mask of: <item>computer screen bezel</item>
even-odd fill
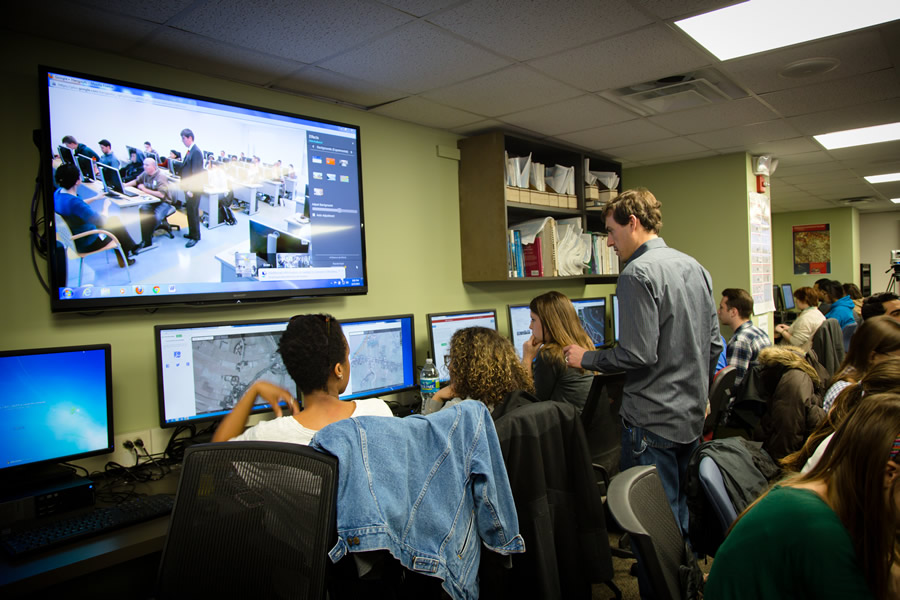
[[[786,311],[794,310],[796,308],[796,304],[794,299],[793,294],[792,284],[788,283],[784,283],[780,285],[782,293],[782,300],[785,312]]]
[[[166,428],[207,423],[218,421],[225,417],[231,410],[187,418],[168,420],[165,394],[162,339],[162,332],[174,330],[205,329],[213,330],[217,328],[230,326],[283,325],[285,330],[291,318],[285,319],[267,319],[223,321],[158,325],[154,327],[158,407],[160,428]],[[376,397],[382,395],[399,393],[417,388],[417,374],[415,360],[415,339],[414,316],[410,314],[358,318],[338,319],[342,327],[350,324],[401,319],[408,319],[410,329],[410,337],[409,384],[388,390],[380,389],[351,395],[341,395],[342,400],[355,400]],[[274,411],[267,405],[254,405],[249,414],[266,414]],[[290,390],[299,398],[296,388]]]
[[[773,284],[773,299],[775,306],[776,311],[781,312],[785,312],[785,306],[782,289],[779,284]]]
[[[522,344],[517,344],[514,326],[513,325],[513,309],[526,309],[530,312],[530,303],[524,303],[522,304],[507,304],[507,313],[509,328],[509,336],[519,359],[523,359],[522,348]]]
[[[360,126],[313,115],[307,115],[262,106],[245,104],[224,98],[209,97],[173,88],[163,88],[136,81],[119,80],[101,75],[76,71],[39,64],[37,81],[40,103],[41,127],[40,131],[41,181],[44,203],[45,236],[48,247],[56,247],[56,232],[53,197],[56,187],[53,175],[53,149],[59,150],[57,140],[51,140],[50,96],[48,78],[51,74],[85,79],[99,84],[124,87],[156,94],[171,95],[191,102],[212,103],[253,113],[303,121],[346,132],[354,138],[356,171],[351,180],[358,203],[358,259],[359,274],[338,280],[324,279],[320,287],[304,287],[303,279],[291,280],[274,289],[265,285],[247,289],[230,286],[226,280],[222,288],[187,292],[170,285],[168,293],[144,294],[139,281],[123,286],[118,281],[108,286],[126,290],[126,294],[74,293],[64,285],[55,285],[50,294],[50,311],[55,312],[112,309],[125,309],[174,305],[243,304],[320,297],[364,295],[368,293],[370,282],[367,264],[362,139]],[[50,260],[51,281],[60,281],[55,272],[60,266]],[[105,282],[93,284],[89,282],[81,287],[102,286]],[[141,149],[135,148],[142,157]]]
[[[31,469],[39,469],[47,466],[110,453],[115,450],[115,438],[111,357],[111,344],[87,344],[85,345],[26,349],[4,350],[0,351],[0,359],[9,357],[22,356],[32,356],[46,354],[58,354],[91,351],[102,351],[104,359],[106,399],[105,398],[107,439],[106,446],[93,449],[87,451],[61,455],[54,457],[6,467],[0,466],[0,471],[3,475],[21,473]],[[45,390],[52,400],[59,396],[51,390]],[[35,443],[41,443],[38,439]]]
[[[619,329],[618,324],[619,316],[618,301],[617,294],[614,293],[609,295],[610,319],[610,326],[611,332],[610,339],[614,342],[618,343]]]
[[[426,314],[426,325],[428,330],[429,348],[429,352],[440,372],[442,366],[438,364],[438,353],[435,346],[432,323],[433,318],[438,317],[450,317],[458,315],[474,315],[482,313],[488,313],[493,315],[495,325],[494,330],[499,332],[499,325],[496,308],[491,308],[487,309],[473,309],[456,311],[436,312]],[[447,383],[449,379],[440,378],[441,385]]]

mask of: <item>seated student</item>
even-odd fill
[[[72,135],[67,135],[62,138],[62,144],[72,150],[73,154],[76,156],[80,154],[88,157],[95,161],[99,160],[100,156],[94,151],[82,143],[79,143]]]
[[[569,298],[559,292],[551,291],[536,297],[530,303],[532,336],[523,345],[523,367],[533,378],[536,397],[542,401],[551,400],[573,404],[579,411],[583,410],[593,379],[593,374],[579,368],[567,366],[562,348],[574,344],[588,350],[594,350],[594,345],[582,326]]]
[[[860,324],[850,341],[849,350],[831,380],[823,402],[823,408],[828,412],[838,394],[846,387],[857,382],[872,365],[891,355],[900,356],[900,323],[885,316],[871,318]]]
[[[726,349],[726,353],[728,365],[735,367],[736,375],[735,383],[739,385],[751,362],[755,360],[762,349],[772,345],[766,332],[753,325],[751,318],[753,312],[754,302],[752,296],[745,290],[737,288],[728,288],[722,291],[722,297],[717,312],[719,320],[722,324],[731,328],[733,332]]]
[[[101,155],[98,159],[100,163],[116,169],[120,168],[120,160],[113,154],[111,143],[108,139],[103,139],[98,142],[101,151]]]
[[[850,297],[853,302],[853,311],[854,319],[858,322],[862,321],[861,313],[861,309],[863,302],[863,297],[859,287],[853,283],[844,283],[842,287],[844,294]]]
[[[280,340],[278,350],[287,369],[302,396],[302,409],[287,390],[268,382],[258,381],[251,385],[229,414],[224,418],[214,434],[213,441],[241,440],[274,441],[308,444],[317,431],[327,425],[352,416],[394,416],[388,406],[379,398],[345,401],[338,398],[348,385],[350,376],[349,347],[338,320],[325,313],[293,316]],[[247,419],[258,396],[272,406],[277,418],[262,422],[244,431]],[[291,415],[284,416],[279,404],[282,400],[289,406]]]
[[[897,321],[900,321],[900,298],[895,294],[889,292],[885,292],[880,294],[876,294],[864,300],[861,310],[861,315],[863,320],[880,315],[885,315]]]
[[[782,338],[784,343],[801,348],[805,352],[811,348],[813,334],[825,320],[825,315],[817,309],[818,293],[811,287],[801,287],[794,291],[793,295],[796,301],[796,305],[801,311],[796,320],[789,326],[783,323],[776,325],[775,330]]]
[[[78,168],[70,164],[62,164],[56,170],[54,177],[59,188],[54,192],[54,209],[65,221],[73,235],[97,229],[106,230],[116,237],[126,257],[127,265],[133,265],[136,261],[129,256],[136,248],[134,241],[117,218],[108,218],[110,199],[100,194],[84,201],[77,194],[77,188],[82,179]],[[77,251],[84,253],[102,249],[110,244],[110,239],[102,234],[93,234],[74,240]],[[104,204],[99,214],[89,205],[98,200]],[[118,252],[116,254],[120,267],[126,266]]]
[[[135,180],[144,171],[143,162],[143,158],[139,156],[137,150],[131,150],[129,153],[129,162],[124,165],[120,170],[121,176],[123,183],[129,183]]]
[[[143,162],[144,170],[132,183],[141,193],[160,199],[160,202],[142,205],[139,210],[141,221],[142,242],[138,245],[138,250],[151,247],[153,238],[153,233],[168,215],[173,202],[168,193],[168,179],[159,169],[155,160],[151,157],[146,157]]]
[[[867,395],[886,393],[900,393],[900,357],[889,357],[870,367],[857,384],[846,387],[837,397],[826,417],[819,426],[810,436],[800,450],[785,457],[781,462],[782,466],[790,471],[806,473],[817,465],[833,437],[836,430],[840,425],[857,407],[861,399]]]
[[[831,306],[827,313],[825,314],[826,318],[832,318],[837,319],[842,330],[847,325],[856,322],[853,315],[854,303],[850,296],[844,293],[843,287],[839,281],[832,280],[824,286],[824,290],[828,296]]]
[[[831,280],[827,278],[818,279],[814,284],[814,290],[819,294],[819,300],[818,307],[822,314],[827,314],[831,307],[831,301],[829,300],[829,296],[826,289]]]
[[[897,595],[897,554],[895,550],[900,502],[900,394],[883,394],[864,397],[855,412],[838,427],[835,436],[818,465],[806,474],[790,476],[771,489],[739,517],[716,554],[704,591],[705,600],[782,599],[806,598],[827,599],[869,599],[886,600]]]
[[[237,221],[230,207],[234,199],[234,195],[230,185],[228,175],[222,167],[222,163],[215,161],[211,161],[207,175],[208,179],[207,185],[212,189],[219,190],[226,190],[226,193],[220,193],[218,201],[218,220],[232,226],[236,225]]]
[[[518,391],[535,392],[532,379],[520,362],[511,342],[494,330],[481,327],[470,327],[456,331],[451,338],[449,352],[449,362],[450,384],[437,392],[432,399],[431,405],[424,408],[426,414],[447,406],[451,406],[465,399],[475,399],[485,404],[491,411],[506,399],[511,392]]]

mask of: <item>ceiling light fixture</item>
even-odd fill
[[[900,181],[900,173],[890,173],[892,174],[887,174],[868,176],[865,177],[866,181],[873,184]]]
[[[900,140],[900,122],[823,134],[813,136],[819,143],[827,149],[833,149]]]
[[[900,2],[880,0],[857,0],[853,2],[842,0],[751,0],[675,22],[675,24],[719,59],[726,60],[814,40],[884,23],[900,18]]]
[[[890,201],[893,203],[898,204],[900,204],[900,198],[892,198]]]

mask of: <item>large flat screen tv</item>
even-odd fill
[[[84,228],[72,209],[54,201],[56,166],[82,156],[117,167],[126,186],[143,168],[144,157],[160,156],[157,168],[163,174],[168,198],[177,210],[166,218],[173,232],[156,229],[149,248],[140,249],[128,267],[114,251],[82,252],[95,238],[75,240],[50,263],[51,309],[64,311],[172,304],[236,303],[313,296],[365,294],[368,287],[366,263],[359,127],[105,78],[41,67],[39,80],[42,103],[41,156],[49,247],[57,246],[57,224],[64,224],[76,236]],[[100,177],[77,184],[76,193],[95,213],[105,212],[104,228],[126,232],[134,243],[142,242],[142,218],[146,227],[154,225],[153,210],[158,199],[145,194],[127,196]],[[195,153],[202,161],[202,172],[186,180],[173,168],[179,161],[162,159],[175,150],[184,162],[190,139],[180,135],[186,128],[192,133]],[[201,215],[200,242],[188,248],[189,210]],[[276,241],[261,249],[255,240],[261,230]],[[230,226],[224,208],[230,205],[237,222]],[[57,220],[57,208],[67,214]],[[106,141],[112,156],[105,155]]]

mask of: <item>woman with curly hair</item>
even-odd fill
[[[592,374],[579,367],[571,367],[566,364],[563,348],[573,344],[588,350],[594,350],[594,345],[582,326],[574,307],[569,298],[556,291],[551,291],[534,298],[530,303],[532,337],[524,343],[522,364],[526,371],[532,375],[537,397],[543,401],[551,400],[570,403],[582,411],[593,380]]]
[[[534,393],[534,388],[531,376],[527,373],[519,361],[511,342],[494,330],[481,327],[471,327],[458,330],[453,335],[450,341],[448,369],[450,374],[450,384],[435,394],[433,400],[446,406],[454,404],[465,399],[474,399],[483,402],[491,411],[507,397],[508,393],[519,390]],[[425,412],[432,412],[427,407]]]

